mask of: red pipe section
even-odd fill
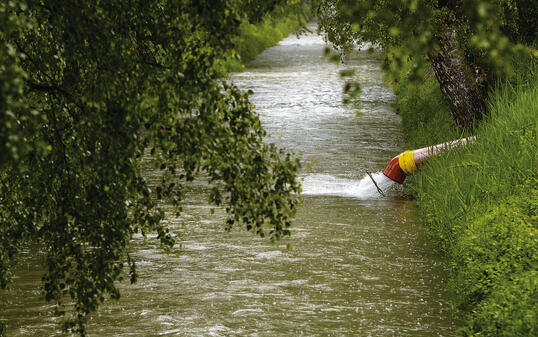
[[[406,176],[414,173],[419,165],[426,161],[430,157],[443,151],[458,147],[474,141],[476,136],[466,138],[440,144],[409,151],[404,151],[392,159],[384,169],[383,174],[394,181],[401,184],[404,182]]]

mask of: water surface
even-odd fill
[[[454,334],[454,321],[443,290],[444,268],[424,234],[413,202],[402,198],[402,190],[375,173],[387,196],[381,196],[365,176],[365,172],[379,172],[393,156],[403,149],[400,120],[390,107],[394,97],[389,86],[383,82],[378,55],[359,51],[342,65],[329,63],[323,55],[324,41],[313,33],[299,38],[293,35],[260,55],[243,73],[233,74],[230,79],[245,90],[254,90],[252,98],[272,141],[300,156],[303,162],[304,204],[298,212],[291,240],[275,245],[242,231],[225,232],[222,209],[212,215],[202,192],[206,187],[202,182],[190,191],[182,218],[169,217],[168,224],[182,243],[169,254],[164,253],[152,240],[135,239],[135,255],[138,260],[139,281],[134,285],[122,284],[122,299],[116,303],[107,302],[90,320],[88,330],[90,336],[450,336]],[[50,315],[52,307],[39,300],[39,260],[29,258],[20,267],[12,293],[1,293],[0,318],[7,320],[9,336],[45,336],[60,335],[55,320]],[[358,100],[349,106],[342,103],[342,80],[338,71],[354,68],[363,90]],[[286,249],[286,242],[292,245],[291,252]]]

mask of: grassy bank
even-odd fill
[[[309,8],[305,7],[301,10],[288,11],[284,8],[278,8],[269,15],[264,16],[260,22],[254,24],[250,23],[245,19],[241,24],[240,29],[240,34],[235,41],[237,54],[231,55],[227,58],[226,65],[226,69],[230,72],[239,72],[243,70],[246,63],[255,59],[258,54],[271,47],[277,45],[278,42],[286,37],[291,33],[296,31],[303,27],[311,17]]]
[[[407,186],[416,196],[420,211],[428,224],[433,238],[451,263],[450,285],[455,295],[455,302],[466,316],[466,324],[460,330],[463,336],[534,336],[538,334],[537,314],[538,310],[538,169],[537,165],[538,147],[538,72],[535,59],[518,65],[515,77],[503,84],[489,97],[490,116],[476,129],[477,141],[470,146],[435,157],[422,166],[416,175],[408,179]],[[426,78],[421,84],[411,84],[403,76],[394,86],[398,95],[397,110],[402,116],[408,148],[413,148],[433,144],[463,136],[453,127],[438,86],[433,78]]]

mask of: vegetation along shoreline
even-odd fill
[[[318,17],[320,30],[341,55],[365,43],[381,47],[385,74],[397,97],[394,107],[401,119],[408,148],[418,148],[464,137],[477,136],[473,143],[430,159],[404,185],[414,195],[431,237],[448,262],[453,301],[465,318],[458,332],[463,336],[535,336],[538,332],[538,50],[538,3],[534,0],[469,0],[441,1],[419,0],[263,0],[105,1],[23,0],[0,2],[0,291],[8,291],[17,274],[17,261],[27,253],[39,255],[43,269],[38,293],[50,304],[63,330],[84,337],[89,319],[105,301],[120,299],[119,282],[125,278],[134,284],[138,276],[131,243],[136,236],[154,239],[166,250],[174,246],[178,237],[170,231],[162,204],[172,205],[177,217],[183,212],[186,185],[202,176],[208,180],[208,204],[223,208],[226,229],[238,226],[274,243],[288,235],[301,200],[300,162],[292,153],[266,142],[266,133],[247,93],[225,79],[228,73],[242,71],[245,64],[314,17]],[[359,94],[361,85],[350,80],[344,88],[348,100]],[[144,175],[144,165],[150,163],[158,174],[151,183]],[[0,337],[13,327],[0,316]]]
[[[378,43],[383,49],[385,73],[397,96],[395,108],[402,118],[405,140],[408,148],[424,147],[476,134],[476,141],[460,149],[431,158],[404,186],[414,195],[432,238],[449,262],[451,288],[455,303],[465,317],[459,331],[462,336],[533,336],[537,334],[538,292],[538,167],[538,82],[537,59],[538,28],[535,19],[538,14],[538,5],[532,1],[458,1],[446,2],[404,1],[362,1],[354,3],[341,0],[320,1],[320,24],[329,39],[343,54],[364,42]],[[350,89],[361,87],[352,83],[346,87]],[[358,90],[349,90],[351,97]]]

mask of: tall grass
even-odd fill
[[[499,87],[489,98],[490,116],[484,120],[476,131],[477,139],[472,145],[430,159],[407,184],[416,196],[420,211],[428,223],[433,238],[451,262],[452,277],[450,282],[457,304],[467,315],[467,322],[460,332],[466,336],[534,336],[538,334],[538,169],[537,165],[538,147],[538,73],[535,59],[519,64],[516,76]],[[404,91],[397,103],[412,145],[434,144],[459,135],[457,131],[447,125],[448,111],[438,104],[440,95],[430,79],[410,90]]]

